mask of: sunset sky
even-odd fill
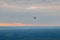
[[[11,26],[9,25],[14,26],[14,25],[17,26],[25,26],[38,25],[42,25],[40,24],[45,25],[51,25],[49,24],[54,25],[60,25],[60,0],[0,0],[0,26],[9,26],[7,25]],[[37,17],[35,20],[34,17]]]

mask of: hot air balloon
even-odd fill
[[[36,17],[33,18],[36,19]]]

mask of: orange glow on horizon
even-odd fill
[[[17,23],[0,23],[0,26],[60,26],[60,24],[29,24]]]
[[[0,26],[33,26],[31,24],[27,24],[17,23],[0,23]]]

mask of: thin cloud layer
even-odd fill
[[[0,23],[17,23],[30,24],[40,24],[38,25],[43,24],[60,24],[60,0],[0,0]],[[35,21],[33,18],[35,15],[37,18]]]
[[[12,8],[10,9],[19,10],[22,8],[20,6],[15,4],[16,5],[10,4],[6,3],[8,2],[2,1],[0,3],[0,8],[7,9]]]
[[[53,10],[51,9],[56,10],[60,10],[60,6],[56,5],[58,6],[55,5],[51,6],[53,5],[49,6],[32,6],[25,8],[28,9],[35,9],[33,10],[37,9],[41,9],[39,10],[44,9]]]
[[[48,5],[48,4],[44,5],[43,4],[39,3],[40,5],[34,5],[34,2],[36,3],[36,0],[35,1],[33,0],[33,1],[29,1],[32,2],[33,5],[30,5],[30,3],[29,4],[27,3],[26,5],[23,2],[28,2],[29,0],[27,1],[27,0],[24,1],[24,0],[22,1],[21,0],[19,2],[22,2],[22,4],[20,3],[20,5],[16,3],[19,0],[13,1],[13,3],[11,3],[12,1],[9,0],[2,0],[0,1],[0,8],[8,8],[8,9],[10,8],[15,10],[22,10],[22,9],[34,9],[35,11],[36,9],[40,9],[41,10],[41,9],[48,9],[48,10],[52,10],[53,9],[53,10],[60,10],[60,5],[59,4],[58,5]],[[44,1],[47,2],[48,0]],[[40,0],[41,1],[43,2],[42,0]],[[38,2],[39,0],[37,1]],[[53,1],[53,0],[50,0]],[[25,5],[23,6],[23,5]],[[10,2],[9,2],[10,1]],[[56,2],[56,1],[55,1]],[[27,4],[28,4],[28,5]],[[25,6],[25,7],[24,7]]]

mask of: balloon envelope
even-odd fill
[[[33,18],[36,19],[36,17]]]

